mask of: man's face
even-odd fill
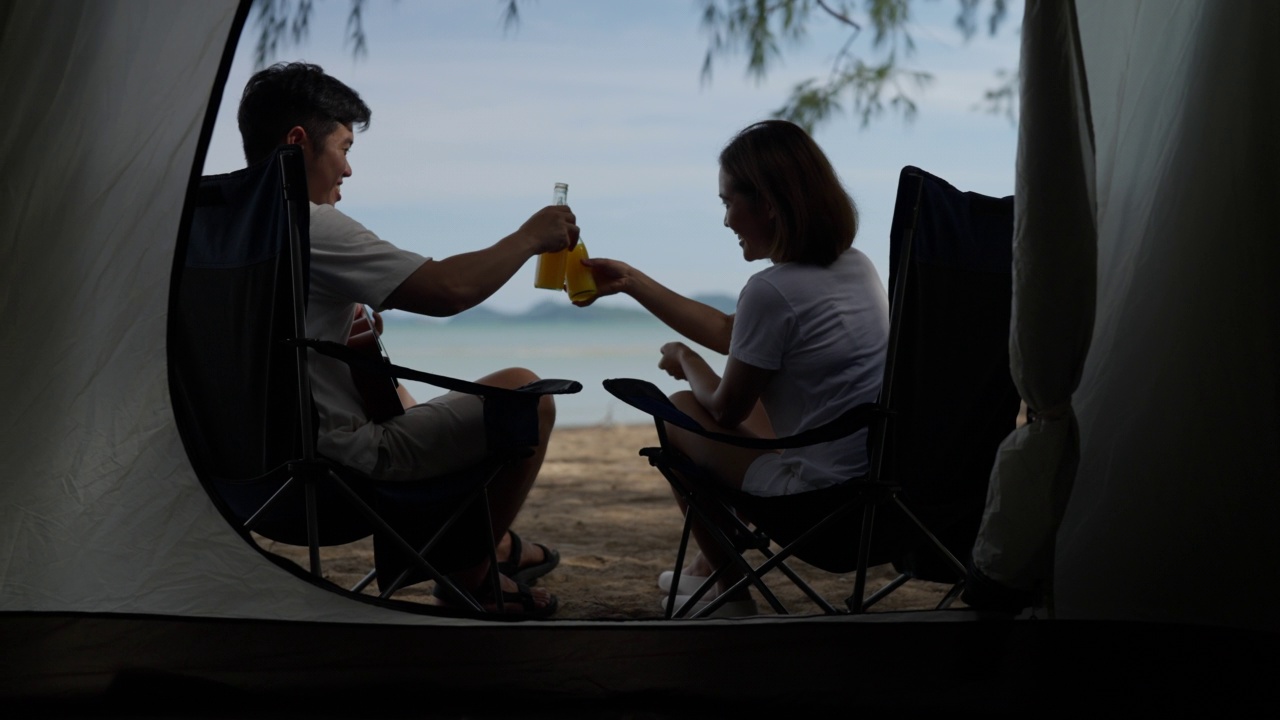
[[[351,125],[340,125],[324,139],[323,147],[317,147],[309,142],[304,149],[304,157],[306,167],[309,199],[316,204],[336,204],[341,198],[340,187],[344,178],[351,176],[352,171],[347,159],[347,154],[354,141],[354,136]]]

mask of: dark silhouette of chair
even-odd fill
[[[319,548],[374,536],[376,570],[353,590],[358,592],[375,577],[385,599],[406,583],[432,578],[442,591],[477,613],[483,607],[434,566],[434,554],[463,545],[489,555],[494,598],[500,598],[486,487],[505,464],[528,457],[538,442],[537,400],[545,394],[578,392],[578,382],[545,379],[512,391],[397,367],[340,344],[307,339],[305,314],[309,282],[309,212],[304,165],[298,146],[282,146],[267,160],[238,172],[202,178],[192,207],[189,229],[178,251],[172,280],[169,322],[170,385],[179,430],[196,473],[224,515],[253,543],[251,532],[278,542],[308,547],[311,577],[322,579]],[[308,372],[309,348],[387,378],[411,379],[485,398],[485,430],[493,461],[465,472],[421,482],[380,482],[316,453],[317,419]],[[267,553],[287,568],[294,565]],[[473,528],[467,535],[454,528]]]
[[[878,402],[852,408],[832,423],[786,438],[759,440],[711,432],[680,411],[651,383],[630,379],[605,380],[605,387],[621,400],[653,416],[661,446],[641,451],[687,502],[688,510],[675,564],[676,578],[683,566],[693,520],[700,520],[746,575],[734,588],[750,583],[777,613],[788,612],[762,579],[777,568],[826,613],[840,612],[806,583],[785,562],[794,555],[832,573],[855,572],[854,587],[845,604],[849,612],[863,612],[911,578],[953,585],[938,607],[947,607],[961,591],[967,570],[957,556],[968,558],[983,513],[987,482],[999,443],[1014,427],[1020,401],[1009,373],[1008,342],[1011,302],[1011,257],[1013,200],[962,192],[927,172],[908,166],[901,172],[891,231],[890,330],[883,384]],[[866,476],[849,479],[843,487],[844,498],[823,518],[800,531],[744,522],[738,514],[745,499],[724,490],[671,446],[665,433],[667,423],[721,442],[759,450],[800,447],[845,437],[867,427],[871,468]],[[718,570],[680,607],[675,607],[678,584],[673,581],[668,599],[668,616],[682,616],[712,588],[722,570]],[[866,598],[867,568],[891,562],[900,575]],[[840,562],[814,558],[818,545],[843,548]],[[698,616],[712,614],[733,589],[699,609]],[[743,554],[757,550],[765,560],[753,567]]]

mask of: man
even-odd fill
[[[313,64],[278,64],[254,74],[245,87],[237,117],[248,164],[264,160],[280,144],[299,144],[304,158],[310,204],[311,255],[307,331],[314,338],[345,343],[360,303],[379,310],[393,308],[431,316],[451,316],[478,304],[504,285],[528,259],[540,253],[572,247],[579,237],[574,215],[566,206],[549,206],[537,212],[514,232],[487,248],[436,261],[393,246],[336,209],[344,179],[353,175],[346,156],[354,141],[354,129],[366,129],[372,112],[354,91]],[[369,421],[362,408],[361,399],[345,363],[311,353],[311,380],[319,416],[319,452],[380,480],[418,480],[446,475],[478,465],[487,458],[481,399],[452,392],[416,406],[409,400],[404,414],[379,423]],[[504,469],[490,486],[491,522],[498,539],[505,608],[543,617],[555,611],[557,599],[542,588],[531,588],[506,576],[530,580],[550,570],[559,561],[556,552],[536,543],[524,544],[508,530],[533,484],[544,457],[555,414],[553,400],[546,395],[539,401],[540,441],[532,457]],[[496,604],[496,599],[484,597],[487,563],[474,554],[454,561],[470,565],[450,568],[448,559],[440,563],[459,585],[478,593],[485,604]],[[513,367],[478,379],[479,383],[513,389],[537,379],[531,371]]]

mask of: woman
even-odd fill
[[[702,358],[681,341],[663,345],[659,367],[691,388],[671,397],[676,406],[709,429],[758,437],[788,436],[828,422],[855,405],[876,400],[880,388],[888,333],[888,301],[882,284],[869,258],[851,246],[857,229],[857,210],[824,153],[804,130],[788,121],[773,120],[753,124],[736,135],[720,153],[719,194],[725,208],[724,224],[734,232],[746,261],[769,260],[771,265],[748,279],[732,316],[679,295],[623,262],[605,259],[588,260],[600,294],[626,293],[687,339],[729,356],[721,379]],[[869,470],[865,431],[838,441],[780,452],[748,450],[718,443],[670,426],[670,441],[718,483],[742,494],[735,507],[748,519],[764,526],[763,515],[786,536],[788,524],[801,528],[823,516],[844,493],[843,482]],[[679,584],[680,595],[692,593],[715,568],[728,565],[718,584],[722,593],[741,577],[718,546],[697,526],[693,530],[702,552],[685,569]],[[723,614],[755,614],[755,605],[744,586],[721,609]],[[823,564],[844,564],[845,547],[827,547],[808,552]],[[663,573],[659,585],[668,588],[672,573]]]

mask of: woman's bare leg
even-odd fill
[[[677,427],[667,425],[668,436],[673,445],[700,467],[705,469],[716,481],[727,487],[740,490],[748,467],[760,456],[773,451],[750,450],[712,441]],[[694,521],[692,528],[693,535],[701,551],[688,566],[690,574],[706,576],[721,566],[727,568],[718,581],[718,590],[723,591],[741,579],[742,575],[726,552],[700,522]],[[691,393],[686,391],[674,394],[671,398],[676,407],[697,421],[705,428],[719,432],[757,437],[773,435],[767,419],[759,406],[745,424],[752,426],[729,429],[719,427]],[[743,587],[731,600],[747,599],[750,594]],[[687,512],[687,507],[681,498],[677,496],[682,512]]]

